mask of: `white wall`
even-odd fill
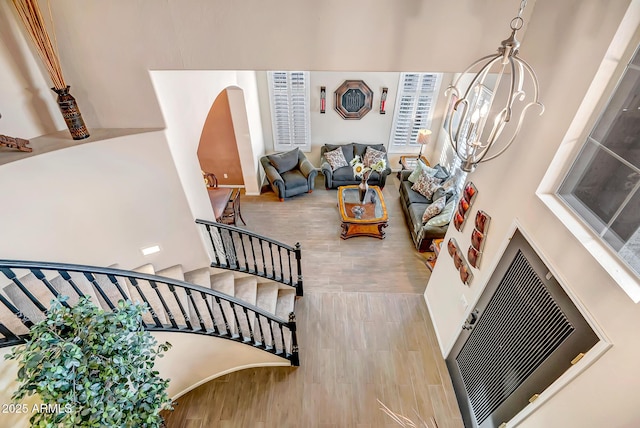
[[[206,190],[202,185],[202,177],[197,156],[197,150],[201,134],[208,112],[219,93],[226,88],[238,86],[243,89],[244,101],[246,108],[245,119],[238,114],[233,115],[234,109],[230,103],[235,128],[237,123],[242,128],[236,131],[236,138],[242,143],[238,146],[246,188],[249,193],[256,193],[259,185],[256,176],[257,167],[256,160],[261,154],[262,136],[258,129],[255,135],[246,135],[254,130],[247,124],[253,121],[259,123],[260,112],[257,106],[257,98],[255,86],[248,83],[255,79],[255,72],[217,71],[196,71],[178,70],[176,71],[151,71],[150,75],[163,113],[166,126],[165,134],[193,217],[213,221],[214,216]],[[249,121],[241,125],[237,120]],[[254,149],[259,152],[253,154]]]
[[[35,57],[21,30],[22,26],[18,21],[10,2],[0,2],[0,54],[0,117],[0,134],[29,139],[39,135],[54,132],[65,127],[64,121],[55,102],[56,96],[49,88],[52,84],[42,72],[40,66],[39,58]]]
[[[447,355],[461,328],[467,313],[461,305],[461,295],[473,306],[490,276],[516,220],[562,284],[576,297],[613,345],[603,356],[548,401],[544,393],[532,406],[538,409],[518,426],[527,427],[634,427],[640,425],[640,415],[635,392],[640,386],[640,367],[637,363],[640,341],[636,328],[640,321],[640,312],[633,302],[535,194],[536,190],[561,142],[630,2],[605,3],[597,1],[568,2],[538,1],[521,48],[521,55],[534,67],[540,80],[542,101],[547,108],[543,117],[530,116],[516,142],[503,156],[480,166],[468,178],[478,187],[478,196],[470,213],[472,220],[478,208],[487,211],[492,217],[481,268],[473,271],[475,277],[470,287],[463,286],[449,256],[445,253],[439,259],[425,294],[438,335],[443,355]],[[469,245],[471,228],[468,224],[461,233],[451,227],[444,242],[453,236],[465,252]],[[550,27],[548,17],[553,15],[562,26]],[[637,13],[639,2],[634,2],[634,7]]]
[[[180,262],[187,270],[205,266],[208,261],[193,222],[162,132],[151,132],[94,142],[36,156],[4,165],[0,169],[0,194],[3,200],[2,220],[0,224],[0,252],[3,258],[65,262],[106,266],[116,262],[126,269],[152,262],[158,270]],[[146,257],[141,254],[140,249],[156,243],[163,249],[159,253]]]

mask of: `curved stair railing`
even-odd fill
[[[297,296],[303,296],[303,279],[301,265],[301,245],[297,242],[294,247],[240,228],[224,224],[197,219],[196,223],[202,226],[205,231],[212,249],[211,266],[217,268],[226,269],[250,274],[281,283],[295,288]]]
[[[24,343],[28,339],[30,326],[43,319],[52,298],[64,295],[70,297],[63,305],[72,306],[81,296],[88,295],[95,304],[109,311],[117,310],[117,302],[122,299],[145,302],[150,309],[143,317],[143,324],[146,330],[191,333],[219,337],[248,345],[287,359],[295,366],[299,365],[295,315],[292,311],[286,321],[257,307],[220,292],[183,281],[158,276],[119,269],[70,264],[28,261],[0,260],[0,344],[0,348]]]

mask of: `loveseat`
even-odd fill
[[[324,176],[326,189],[338,188],[340,186],[359,184],[361,179],[354,177],[353,170],[349,163],[355,156],[359,156],[362,161],[368,147],[384,153],[383,157],[388,167],[380,173],[372,171],[368,181],[368,185],[377,185],[381,188],[385,187],[387,177],[391,172],[387,155],[386,150],[382,144],[374,144],[374,145],[354,143],[349,144],[339,145],[326,144],[321,147],[321,170]],[[334,170],[324,155],[339,148],[342,149],[347,165],[338,168]]]
[[[401,206],[416,249],[421,252],[429,251],[432,240],[444,237],[453,213],[456,207],[457,197],[455,181],[449,175],[448,171],[439,165],[429,169],[430,172],[443,183],[447,183],[447,189],[439,187],[430,199],[412,189],[413,184],[409,179],[413,171],[402,171],[399,189]],[[444,209],[426,222],[423,222],[423,215],[428,207],[444,195],[446,201]],[[414,174],[413,181],[418,174]]]

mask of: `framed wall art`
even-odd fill
[[[475,268],[479,268],[488,229],[490,221],[490,216],[485,212],[479,209],[476,214],[474,228],[471,234],[471,243],[467,254],[470,265]]]
[[[372,109],[373,91],[366,84],[363,80],[347,80],[334,91],[335,99],[335,103],[334,108],[343,119],[353,119],[357,120],[362,118]]]
[[[473,278],[473,274],[471,272],[468,264],[465,259],[463,254],[454,238],[450,238],[447,244],[447,249],[449,254],[453,260],[454,266],[459,273],[461,281],[466,285],[469,286]]]
[[[477,195],[477,189],[471,181],[465,184],[463,190],[462,195],[458,203],[458,206],[453,218],[454,226],[458,231],[462,231],[464,224],[469,213],[471,207]]]

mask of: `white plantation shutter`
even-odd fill
[[[400,78],[392,131],[389,144],[390,152],[404,152],[409,147],[420,147],[417,143],[418,129],[430,129],[431,122],[440,78],[440,74],[428,73],[402,73]]]
[[[268,75],[274,145],[274,151],[285,151],[298,147],[304,151],[310,151],[310,121],[309,98],[309,73],[302,71],[270,71]]]

